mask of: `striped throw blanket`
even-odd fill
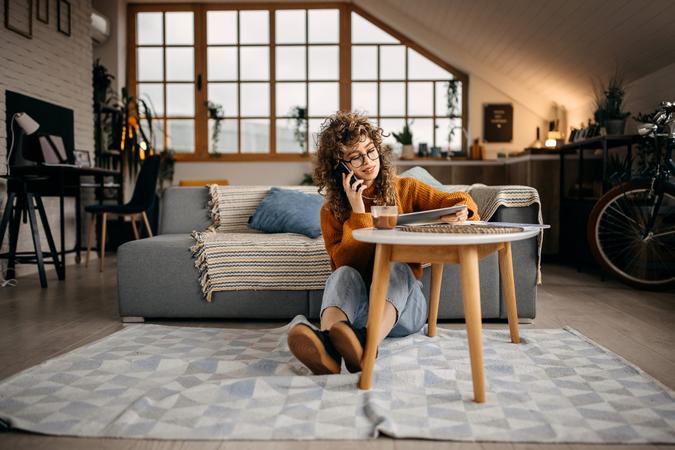
[[[329,258],[321,237],[314,239],[301,235],[289,233],[267,234],[248,228],[248,220],[271,188],[270,186],[227,186],[209,185],[209,209],[213,225],[203,231],[195,231],[191,234],[195,241],[191,249],[199,272],[202,291],[207,301],[211,301],[214,292],[244,290],[322,290],[331,271]],[[523,186],[463,186],[443,186],[445,191],[466,191],[475,199],[483,220],[489,220],[499,206],[515,207],[539,204],[538,194],[535,189]],[[298,186],[287,188],[307,193],[316,193],[316,187]]]

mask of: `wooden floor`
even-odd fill
[[[572,268],[555,265],[544,265],[543,284],[538,290],[537,317],[532,325],[522,325],[523,328],[555,328],[570,326],[634,363],[671,388],[675,390],[675,294],[640,292],[611,281],[601,282],[597,276],[581,273]],[[117,311],[116,294],[116,262],[114,256],[106,259],[106,271],[100,275],[95,264],[86,269],[82,266],[69,265],[68,280],[60,283],[53,272],[48,274],[49,289],[40,289],[37,274],[20,278],[16,288],[0,288],[0,379],[108,335],[122,328]],[[399,449],[423,450],[430,449],[580,449],[675,448],[675,446],[567,445],[467,443],[382,439],[371,441],[253,442],[177,441],[69,438],[41,436],[18,432],[0,433],[0,449],[31,449],[35,448],[64,449],[248,449]],[[211,321],[207,322],[173,322],[184,326],[253,327],[281,326],[282,322],[239,322]],[[447,328],[463,328],[463,324],[440,324]],[[506,324],[486,324],[491,328],[503,328]]]

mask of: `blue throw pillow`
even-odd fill
[[[436,179],[425,169],[419,166],[415,166],[399,174],[400,177],[409,177],[414,178],[427,184],[433,187],[441,188],[444,185]]]
[[[268,233],[296,233],[305,235],[311,238],[316,238],[321,235],[320,216],[320,211],[324,201],[323,197],[317,194],[309,194],[294,190],[273,187],[263,200],[249,220],[249,227]]]

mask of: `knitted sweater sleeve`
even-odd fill
[[[324,205],[321,210],[320,220],[323,238],[327,252],[330,257],[333,270],[339,267],[346,265],[353,267],[362,273],[366,273],[370,270],[371,258],[374,253],[374,245],[358,241],[352,237],[352,231],[358,229],[372,227],[373,225],[372,217],[370,213],[356,213],[352,212],[349,218],[343,223],[339,222],[327,205]]]
[[[466,205],[468,209],[468,216],[469,220],[480,220],[478,212],[478,207],[470,195],[464,192],[447,192],[441,191],[423,182],[413,178],[404,178],[400,181],[404,184],[402,191],[406,192],[408,201],[411,202],[412,211],[422,211],[431,209],[435,209],[459,205]]]

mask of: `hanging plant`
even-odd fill
[[[115,77],[109,73],[107,68],[102,64],[100,63],[100,59],[96,59],[93,65],[92,71],[94,106],[99,107],[109,102],[112,93],[111,86],[112,81]]]
[[[308,127],[307,112],[306,107],[296,106],[289,111],[290,120],[294,120],[293,127],[294,137],[296,141],[300,146],[304,155],[308,154],[308,149],[306,144]]]
[[[220,137],[221,129],[221,125],[224,118],[225,113],[224,109],[222,105],[211,101],[207,101],[206,104],[209,119],[214,120],[214,124],[212,132],[211,147],[209,154],[213,156],[218,154],[217,148]]]
[[[453,119],[462,118],[459,114],[460,110],[459,97],[459,92],[461,85],[461,80],[453,79],[446,82],[446,108],[447,117],[452,120]],[[453,126],[451,121],[448,137],[448,142],[451,141],[457,128]]]

